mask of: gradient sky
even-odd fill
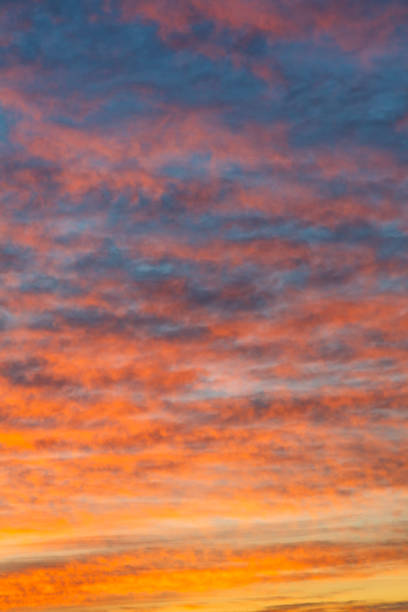
[[[408,610],[408,5],[402,0],[0,0],[0,611],[33,612],[400,612]]]

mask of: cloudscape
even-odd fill
[[[0,611],[22,612],[408,612],[408,2],[400,0],[0,0]]]

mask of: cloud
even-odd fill
[[[406,161],[407,78],[405,69],[407,9],[403,1],[346,2],[239,0],[220,2],[196,0],[16,2],[1,3],[0,212],[0,465],[1,610],[120,609],[246,612],[265,610],[393,611],[405,609],[407,460],[406,455],[407,251],[408,237]]]

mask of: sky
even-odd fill
[[[0,611],[24,612],[408,612],[408,3],[404,0],[0,0]]]

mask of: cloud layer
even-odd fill
[[[0,386],[0,610],[188,612],[369,611],[408,611],[407,540],[408,457],[407,452],[408,250],[407,177],[408,147],[407,4],[401,0],[373,0],[367,7],[354,0],[224,0],[67,0],[3,1],[0,8]]]

